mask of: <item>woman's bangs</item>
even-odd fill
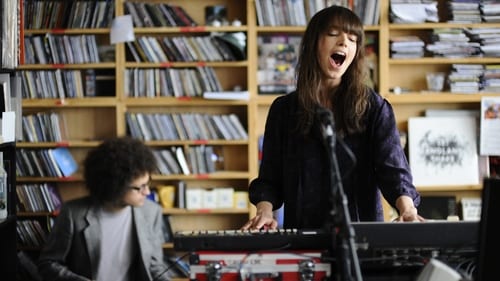
[[[344,32],[349,34],[353,34],[359,37],[363,36],[363,27],[360,23],[358,19],[351,14],[345,13],[340,13],[333,17],[332,18],[330,25],[331,26],[338,28]]]

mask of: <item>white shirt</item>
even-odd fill
[[[110,212],[103,210],[99,213],[99,219],[101,226],[101,234],[100,257],[97,274],[97,281],[130,281],[129,270],[135,254],[132,232],[132,211],[130,206],[128,206],[117,212]]]

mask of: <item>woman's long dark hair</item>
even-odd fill
[[[319,39],[330,31],[332,27],[337,27],[347,33],[357,35],[357,51],[353,61],[342,77],[341,83],[332,98],[333,111],[336,129],[341,135],[359,132],[364,129],[363,116],[368,106],[368,93],[366,83],[366,73],[364,49],[364,34],[363,25],[358,16],[347,8],[339,6],[331,6],[320,11],[312,17],[307,27],[301,42],[300,51],[297,68],[297,89],[301,111],[301,124],[299,124],[300,131],[304,134],[308,132],[314,122],[316,107],[321,106],[320,93],[323,75],[317,56]]]

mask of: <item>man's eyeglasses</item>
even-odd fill
[[[151,181],[148,181],[148,183],[143,184],[139,186],[130,186],[130,188],[139,192],[143,192],[144,191],[151,186]]]

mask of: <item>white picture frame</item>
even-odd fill
[[[449,117],[446,116],[442,117],[412,117],[408,119],[409,151],[409,162],[413,177],[413,181],[416,186],[440,186],[475,185],[479,184],[479,173],[477,139],[477,122],[475,117],[467,116],[457,116]]]

